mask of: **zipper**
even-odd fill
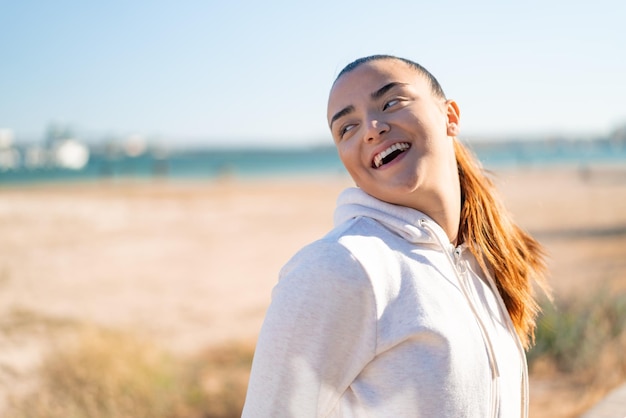
[[[495,356],[495,352],[490,338],[486,330],[486,327],[478,312],[476,307],[471,298],[466,284],[467,262],[461,258],[463,249],[460,245],[451,251],[452,244],[446,245],[429,223],[428,219],[422,218],[420,223],[438,243],[445,254],[451,265],[463,294],[473,314],[481,333],[486,349],[491,372],[492,375],[490,393],[491,400],[490,407],[490,417],[497,417],[499,406],[499,390],[498,379],[500,374]]]
[[[505,304],[497,288],[495,281],[487,269],[484,273],[491,289],[494,294],[502,312],[500,313],[505,319],[506,324],[509,331],[513,337],[521,359],[522,359],[522,399],[521,406],[523,418],[528,418],[529,412],[529,382],[527,361],[524,348],[518,336],[512,321],[509,315]]]
[[[493,346],[485,325],[469,292],[467,284],[467,261],[461,259],[463,249],[459,246],[454,249],[454,270],[465,298],[473,313],[478,324],[485,344],[492,373],[491,396],[491,416],[496,418],[499,408],[499,386],[498,381],[500,374]]]

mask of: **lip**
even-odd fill
[[[401,157],[407,152],[411,149],[412,145],[409,141],[403,140],[399,140],[395,141],[390,141],[376,148],[373,153],[370,154],[369,164],[373,169],[377,170],[381,169],[385,167],[389,164],[391,164]],[[374,160],[376,156],[390,147],[396,144],[409,144],[409,148],[390,163],[381,166],[377,168],[374,165]]]

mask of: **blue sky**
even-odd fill
[[[198,143],[210,145],[266,144],[295,145],[330,141],[325,118],[327,94],[337,72],[352,59],[375,53],[390,53],[413,59],[433,72],[450,98],[456,99],[461,109],[461,133],[468,137],[605,134],[626,121],[626,28],[626,2],[618,0],[578,1],[371,1],[367,0],[298,2],[294,1],[66,1],[0,0],[0,128],[13,129],[17,140],[41,139],[49,123],[69,124],[79,136],[97,138],[112,135],[140,134],[176,143]]]

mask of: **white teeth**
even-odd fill
[[[378,169],[383,163],[383,159],[389,155],[393,152],[397,150],[405,151],[410,148],[410,144],[406,143],[397,143],[392,145],[375,156],[373,160],[373,166]]]

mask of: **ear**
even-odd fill
[[[447,135],[453,137],[457,136],[460,132],[459,124],[460,122],[460,111],[458,106],[454,100],[446,100],[447,120]]]

